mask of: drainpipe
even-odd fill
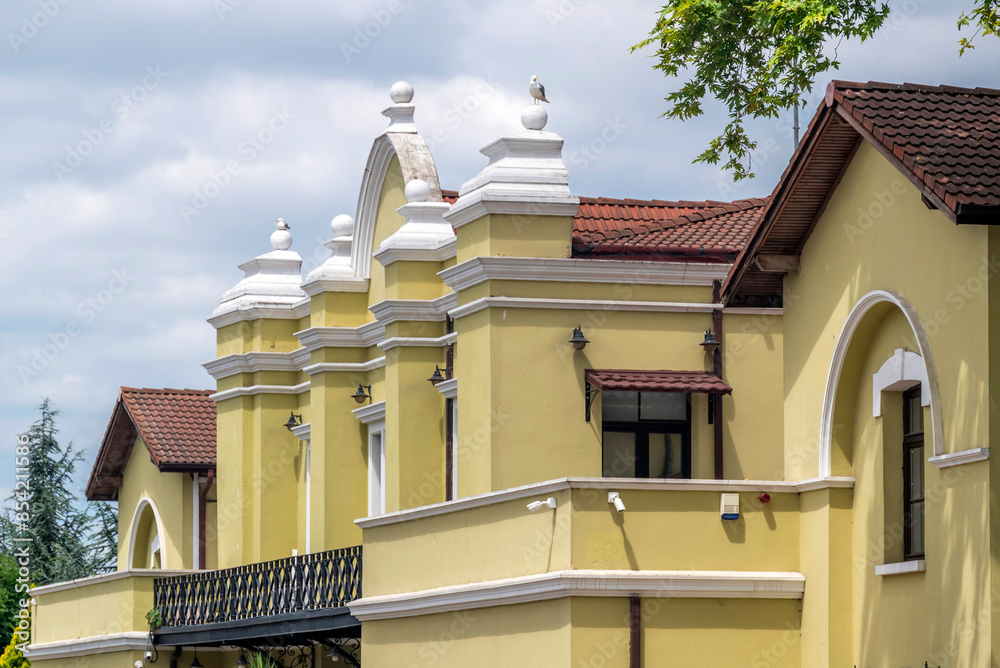
[[[641,654],[641,609],[640,605],[641,599],[637,596],[630,597],[630,649],[629,668],[640,668]]]
[[[214,482],[215,470],[209,470],[206,477],[206,481],[199,494],[199,524],[198,528],[199,542],[198,569],[205,569],[206,565],[206,516],[207,496]]]
[[[722,394],[715,396],[713,403],[714,451],[714,470],[715,478],[719,480],[724,478],[723,455],[723,417]],[[723,344],[721,297],[721,281],[717,280],[713,282],[713,302],[720,307],[713,310],[713,335],[720,345],[715,349],[713,357],[713,373],[722,380],[723,374],[722,352]]]

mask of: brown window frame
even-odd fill
[[[626,421],[604,421],[602,425],[602,460],[604,451],[604,434],[610,432],[635,434],[635,453],[636,479],[649,479],[648,465],[649,439],[651,434],[679,434],[682,440],[681,469],[680,479],[691,479],[692,439],[691,429],[692,421],[692,395],[685,392],[685,420],[650,420]],[[640,403],[643,392],[639,391]]]
[[[911,468],[912,459],[911,454],[914,449],[924,450],[924,430],[917,432],[908,432],[911,421],[910,407],[913,399],[921,399],[921,385],[917,386],[903,392],[903,443],[903,542],[904,560],[924,559],[926,534],[922,525],[920,534],[923,542],[918,548],[913,543],[913,534],[912,529],[914,521],[913,507],[920,504],[924,512],[920,515],[922,523],[926,515],[926,495],[925,490],[919,499],[910,499],[910,490],[913,472]],[[923,467],[925,458],[921,454],[919,466]],[[927,489],[924,483],[922,490]]]

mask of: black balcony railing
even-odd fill
[[[304,555],[227,569],[154,579],[154,605],[161,613],[164,628],[216,623],[299,612],[343,607],[361,597],[362,547],[354,547]]]

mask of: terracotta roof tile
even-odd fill
[[[154,461],[159,468],[196,466],[212,468],[216,462],[216,403],[210,398],[211,390],[145,389],[122,387],[121,398],[138,431],[149,449]]]
[[[589,369],[585,375],[586,381],[599,390],[624,391],[651,391],[718,394],[731,394],[732,388],[712,373],[701,371]]]

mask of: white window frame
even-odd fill
[[[368,477],[368,515],[371,517],[384,514],[386,510],[386,451],[385,402],[381,401],[352,411],[356,418],[368,427],[369,472]],[[373,452],[373,442],[378,435],[378,452]]]
[[[458,473],[458,406],[457,402],[458,388],[458,382],[457,378],[453,378],[438,383],[436,387],[439,392],[444,398],[452,400],[452,440],[450,446],[451,450],[452,470],[450,497],[454,500],[459,498],[457,481]]]

